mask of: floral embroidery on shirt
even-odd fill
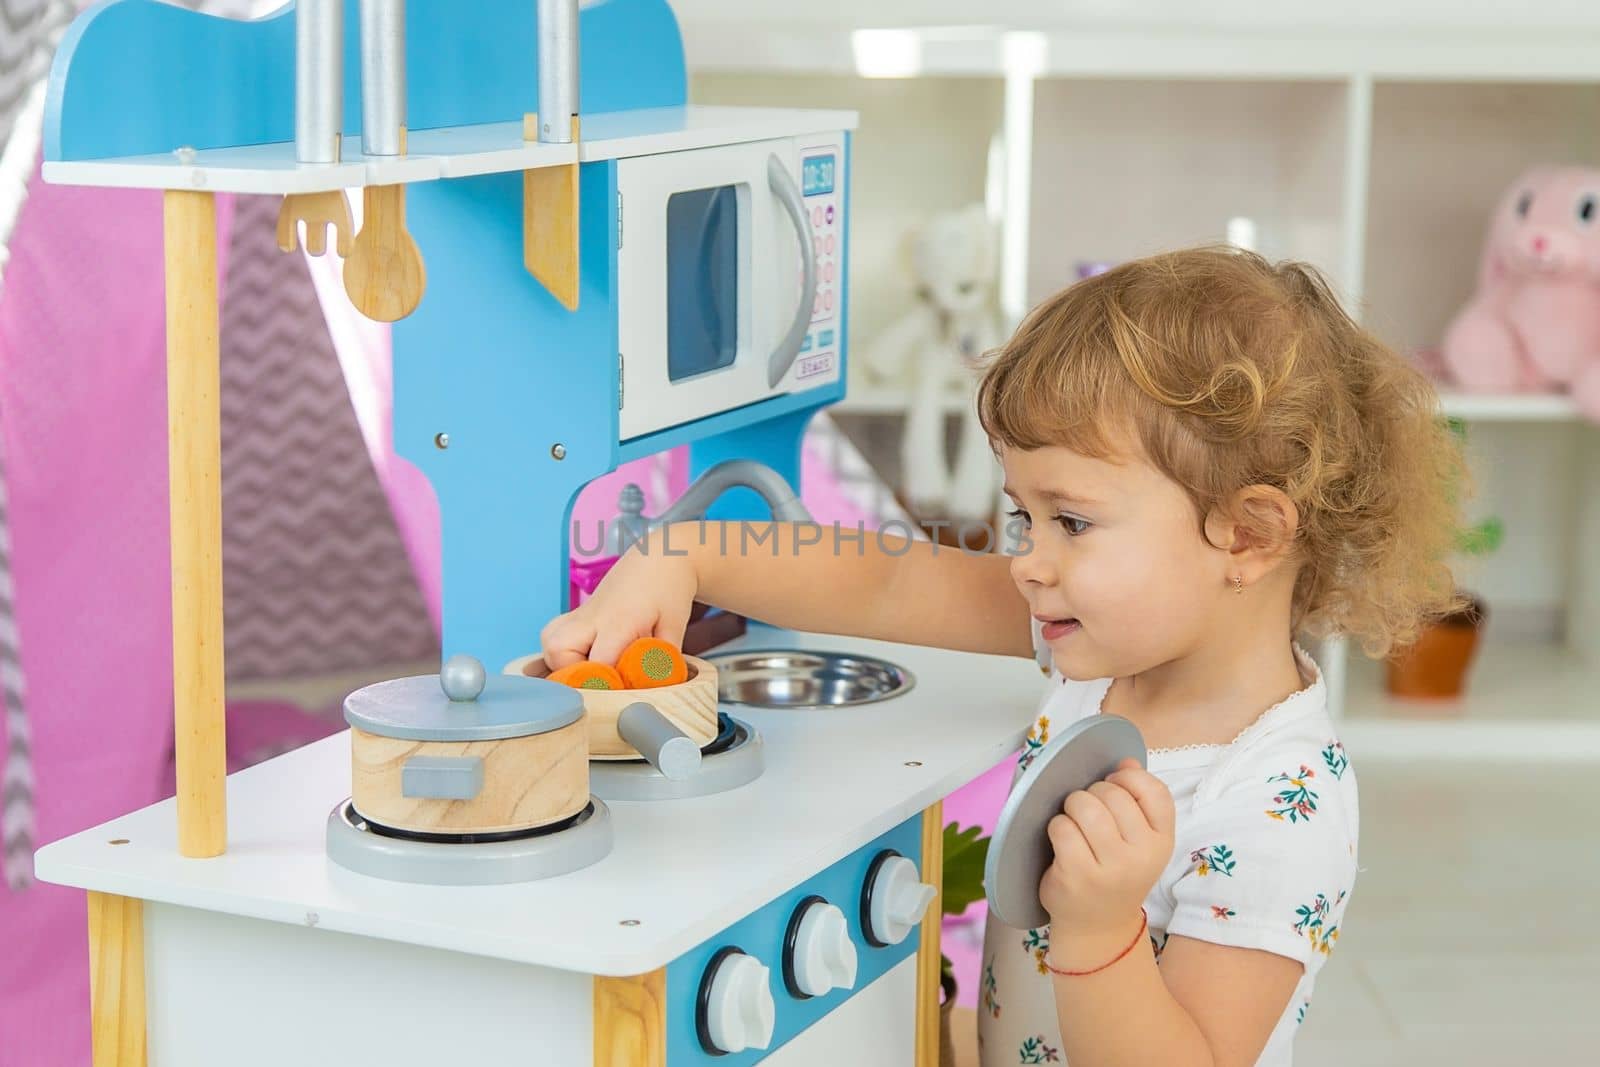
[[[1161,931],[1158,937],[1158,931],[1151,930],[1149,936],[1155,958],[1159,962],[1162,953],[1167,939],[1167,935],[1165,931]]]
[[[1001,1013],[998,997],[997,983],[993,971],[993,958],[985,963],[981,986],[981,1003],[982,1009],[990,1013],[993,1018],[999,1018]]]
[[[1026,1038],[1022,1043],[1019,1050],[1019,1064],[1038,1064],[1056,1062],[1060,1062],[1059,1051],[1047,1045],[1042,1034]]]
[[[1274,797],[1272,803],[1278,806],[1266,811],[1267,816],[1281,821],[1286,819],[1290,822],[1308,821],[1316,811],[1317,793],[1309,788],[1307,781],[1315,777],[1315,771],[1303,764],[1297,775],[1283,773],[1268,779],[1268,783],[1288,783]]]
[[[1331,921],[1334,910],[1342,903],[1346,895],[1345,891],[1340,891],[1336,899],[1330,901],[1323,893],[1318,893],[1312,904],[1299,906],[1296,910],[1297,921],[1292,925],[1296,932],[1303,934],[1309,939],[1314,949],[1326,955],[1330,954],[1339,936],[1339,926]]]
[[[1018,760],[1019,768],[1025,770],[1033,761],[1039,752],[1048,743],[1050,721],[1048,716],[1041,715],[1029,732],[1024,744],[1024,749]]]
[[[1301,1004],[1298,1010],[1296,1021],[1297,1025],[1303,1023],[1309,1007],[1309,999]]]
[[[1192,851],[1190,860],[1197,864],[1196,873],[1202,877],[1215,872],[1231,878],[1236,864],[1233,853],[1224,843]]]
[[[1024,949],[1033,956],[1039,974],[1048,974],[1048,968],[1044,962],[1049,949],[1049,927],[1043,927],[1027,930],[1022,942]]]
[[[1212,905],[1211,907],[1214,918],[1223,921],[1230,919],[1236,916],[1236,911],[1227,907],[1216,905]]]
[[[1321,754],[1325,763],[1336,779],[1341,779],[1344,772],[1348,767],[1348,761],[1343,744],[1334,739],[1323,749]]]

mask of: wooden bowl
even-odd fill
[[[716,668],[702,658],[685,655],[689,676],[684,683],[647,689],[628,689],[617,691],[579,689],[585,708],[588,731],[589,759],[639,759],[639,752],[619,735],[617,725],[619,714],[630,704],[642,701],[651,704],[701,748],[710,744],[718,734],[718,685]],[[519,657],[506,666],[505,673],[537,678],[548,677],[549,671],[540,654]]]

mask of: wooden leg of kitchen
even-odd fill
[[[164,194],[164,210],[174,711],[179,850],[186,857],[210,857],[222,854],[226,846],[226,772],[224,735],[219,323],[215,197],[212,193],[171,189]]]
[[[666,976],[663,968],[644,975],[625,978],[595,977],[594,984],[593,1028],[594,1067],[664,1067],[666,1059]]]
[[[146,1067],[146,1016],[142,900],[96,892],[87,893],[91,992],[92,1067]]]
[[[940,1011],[942,955],[941,950],[943,852],[942,800],[925,809],[922,816],[921,875],[924,882],[935,887],[936,891],[922,922],[917,967],[916,1040],[916,1067],[940,1067]]]

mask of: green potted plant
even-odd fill
[[[1391,654],[1386,665],[1387,690],[1394,696],[1411,699],[1444,700],[1458,698],[1464,690],[1466,674],[1476,653],[1488,609],[1482,598],[1465,590],[1459,590],[1462,607],[1425,626],[1415,643]],[[1459,555],[1471,558],[1486,557],[1499,549],[1504,537],[1504,525],[1500,517],[1491,516],[1458,531],[1456,537],[1456,549]],[[1448,420],[1451,430],[1463,441],[1466,433],[1464,422],[1453,418]]]
[[[962,914],[975,902],[985,897],[983,878],[989,839],[977,826],[963,828],[952,821],[943,828],[943,858],[942,915],[949,916]],[[955,1067],[955,1059],[951,1032],[950,1014],[956,1002],[958,987],[951,960],[942,954],[940,1022],[940,1067]]]

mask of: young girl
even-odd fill
[[[547,625],[541,640],[550,663],[612,659],[639,634],[680,640],[694,599],[791,628],[1029,657],[1047,648],[1054,668],[1021,767],[1070,721],[1105,711],[1132,720],[1150,747],[1148,771],[1129,762],[1103,782],[1069,797],[1049,830],[1056,857],[1040,888],[1051,925],[1024,932],[989,923],[979,1009],[983,1065],[1067,1062],[1073,1066],[1286,1064],[1318,970],[1336,943],[1357,871],[1357,783],[1327,713],[1325,683],[1294,635],[1342,632],[1377,653],[1412,636],[1420,620],[1451,605],[1453,585],[1444,561],[1451,543],[1458,457],[1425,380],[1349,319],[1314,270],[1228,250],[1190,250],[1135,261],[1070,287],[1038,306],[987,366],[977,400],[1027,539],[1015,556],[976,556],[928,544],[806,544],[789,554],[720,554],[721,538],[682,529],[623,558],[587,603]],[[801,543],[781,529],[778,544]]]

